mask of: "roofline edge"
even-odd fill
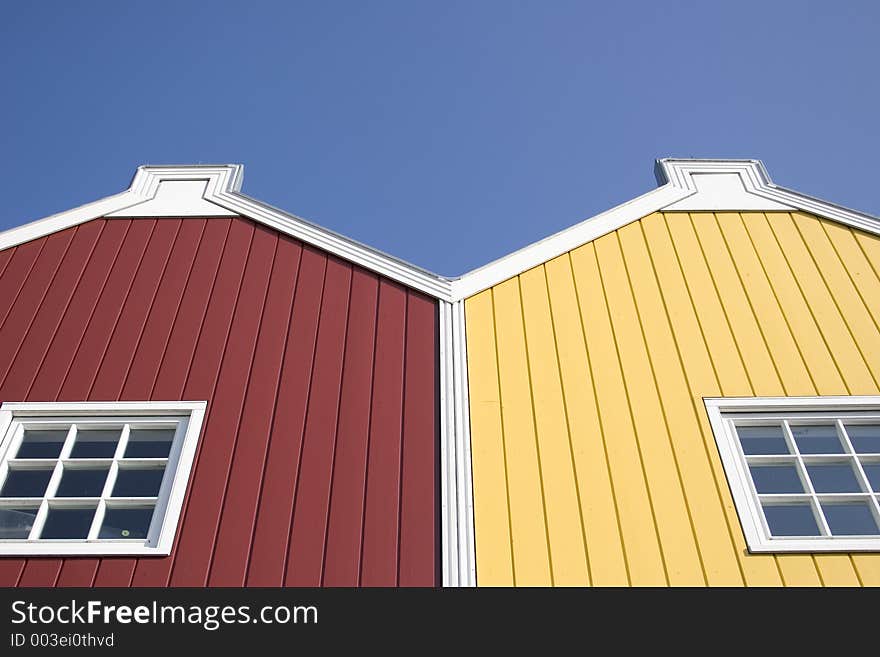
[[[737,173],[748,193],[773,203],[818,215],[880,236],[880,218],[773,184],[762,162],[757,159],[732,159],[658,158],[653,165],[658,187],[457,277],[442,276],[241,193],[244,170],[243,164],[139,165],[128,190],[0,232],[0,251],[94,219],[126,211],[132,217],[132,207],[155,199],[161,182],[176,180],[206,180],[203,199],[229,211],[259,222],[436,299],[453,302],[464,299],[652,213],[673,206],[698,193],[693,176],[708,173]],[[729,211],[743,211],[732,205]]]

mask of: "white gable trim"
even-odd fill
[[[130,187],[127,191],[0,233],[0,251],[100,217],[180,217],[193,216],[204,217],[241,215],[268,226],[433,297],[448,300],[450,291],[449,281],[445,278],[241,194],[240,190],[243,173],[243,165],[189,165],[185,166],[142,166],[138,168]]]
[[[107,215],[111,217],[170,217],[193,216],[199,217],[222,216],[234,216],[235,213],[204,198],[208,182],[207,180],[163,180],[155,192],[155,196],[151,199]]]
[[[251,219],[275,229],[405,285],[439,299],[450,301],[450,288],[448,279],[349,238],[241,194],[227,191],[212,196],[211,201]]]
[[[172,216],[244,216],[438,299],[455,303],[656,211],[806,211],[880,236],[880,219],[773,184],[760,160],[719,160],[663,159],[656,161],[655,171],[660,187],[457,278],[440,276],[240,193],[243,165],[139,166],[129,189],[118,194],[0,233],[0,251],[99,217]]]
[[[876,217],[811,197],[773,184],[760,160],[701,160],[672,158],[656,160],[655,173],[660,187],[645,194],[472,271],[452,281],[452,299],[466,298],[655,212],[662,211],[805,211],[856,228],[880,235],[880,220]]]

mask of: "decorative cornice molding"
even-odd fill
[[[232,216],[236,213],[213,202],[213,198],[227,189],[239,191],[243,175],[242,165],[204,166],[142,166],[138,168],[128,190],[145,200],[107,215],[111,217],[141,217]]]
[[[672,180],[676,186],[692,191],[685,198],[664,208],[667,211],[706,211],[729,210],[734,207],[742,211],[790,211],[796,208],[780,203],[761,194],[761,190],[771,184],[762,163],[755,161],[718,161],[662,160],[657,162],[655,172],[659,185]]]

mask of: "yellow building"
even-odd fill
[[[453,296],[464,300],[467,384],[461,395],[469,415],[473,500],[473,565],[478,586],[612,585],[757,586],[879,585],[880,576],[880,220],[772,184],[759,161],[660,160],[656,165],[660,188],[453,281]]]

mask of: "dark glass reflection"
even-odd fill
[[[0,491],[0,497],[42,497],[45,493],[53,471],[49,469],[43,470],[24,470],[12,469],[8,471],[7,476]]]
[[[100,469],[79,469],[65,468],[56,494],[59,497],[97,497],[101,496],[108,472],[108,468]]]
[[[24,539],[28,538],[38,510],[37,508],[4,508],[0,507],[0,539]]]
[[[876,535],[880,532],[867,502],[855,502],[836,504],[823,503],[822,508],[830,529],[833,535]]]
[[[774,506],[764,505],[763,509],[772,535],[777,536],[820,536],[819,528],[810,506],[806,504],[798,505],[780,505]]]
[[[844,449],[834,425],[790,425],[790,429],[801,454],[833,454],[844,453]]]
[[[805,490],[794,465],[749,465],[757,492],[761,494],[788,493],[803,493]]]
[[[146,538],[152,517],[153,508],[107,508],[99,534],[99,538],[132,539],[141,539]]]
[[[880,464],[875,463],[869,464],[862,463],[862,465],[873,491],[880,492]]]
[[[736,429],[744,454],[749,455],[788,454],[789,450],[783,434],[782,425],[769,425],[767,426],[737,426]]]
[[[118,429],[106,430],[78,430],[70,456],[73,458],[113,458],[118,443],[120,432]]]
[[[137,469],[119,468],[113,490],[112,497],[154,497],[158,496],[164,473],[164,469],[153,468],[149,469]]]
[[[48,513],[46,522],[39,538],[48,539],[83,539],[87,538],[95,510],[94,508],[81,509],[59,508],[51,508]]]
[[[850,464],[846,463],[839,464],[827,464],[807,465],[806,468],[816,493],[840,493],[861,492],[855,472]]]
[[[880,454],[880,425],[846,425],[846,431],[856,452],[861,453],[876,453]]]
[[[147,430],[143,429],[132,429],[129,437],[124,456],[126,458],[167,458],[170,452],[171,445],[174,435],[174,429]]]
[[[67,428],[59,430],[25,430],[22,442],[16,454],[16,458],[24,459],[27,458],[57,458],[60,454],[68,432]]]

